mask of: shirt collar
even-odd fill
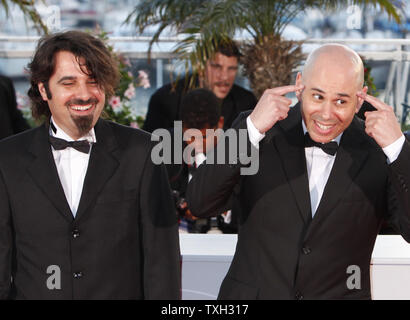
[[[74,141],[74,139],[64,132],[64,130],[59,127],[53,119],[53,117],[51,117],[50,121],[54,126],[56,128],[56,132],[54,132],[51,125],[50,124],[49,132],[51,136],[58,138],[63,139],[67,141]],[[93,127],[89,132],[77,140],[86,140],[90,142],[91,143],[96,143],[96,137],[95,132]]]
[[[341,133],[335,138],[330,141],[334,141],[338,143],[339,146],[340,142],[340,141],[343,134],[343,132]],[[302,119],[302,124],[304,135],[305,135],[307,131],[308,133],[308,131],[303,118]]]

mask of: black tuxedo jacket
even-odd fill
[[[181,120],[180,111],[181,102],[186,92],[185,93],[184,81],[180,80],[176,85],[172,84],[168,84],[158,89],[152,96],[150,100],[146,117],[144,124],[143,129],[149,132],[153,132],[155,129],[162,128],[169,129],[174,127],[174,121]],[[234,84],[231,90],[225,99],[223,100],[221,108],[221,114],[224,118],[224,129],[230,128],[233,122],[241,112],[254,108],[257,102],[257,101],[253,93],[239,86]]]
[[[16,97],[14,87],[11,80],[8,78],[0,75],[0,140],[11,135],[21,132],[30,128],[20,111],[17,108]]]
[[[45,125],[3,140],[0,144],[0,298],[35,299],[178,299],[180,295],[180,262],[177,221],[164,165],[154,165],[151,160],[152,144],[149,133],[105,121],[99,120],[95,128],[97,143],[93,145],[78,211],[74,219],[67,202],[59,179],[48,138],[48,129]],[[61,290],[49,290],[46,284],[48,279],[47,268],[52,265],[58,266],[61,271]]]
[[[371,299],[369,266],[374,243],[383,219],[388,219],[406,240],[410,241],[410,194],[408,190],[410,179],[410,144],[406,141],[397,160],[388,166],[384,153],[365,132],[363,122],[356,117],[343,134],[333,167],[318,208],[312,220],[300,107],[296,106],[290,109],[288,118],[277,123],[260,143],[258,174],[250,176],[240,176],[240,165],[201,165],[188,186],[187,198],[193,214],[200,216],[209,216],[224,209],[229,198],[235,192],[234,187],[238,187],[237,197],[241,204],[242,211],[236,251],[228,273],[221,286],[219,299]],[[351,266],[358,266],[360,270],[360,284],[349,290],[348,281],[352,281]],[[246,128],[245,115],[238,122],[238,128]]]

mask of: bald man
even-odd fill
[[[384,219],[388,220],[406,240],[410,241],[410,195],[407,184],[410,180],[410,145],[405,139],[391,107],[366,94],[367,88],[363,86],[363,66],[359,56],[347,47],[333,44],[320,47],[308,57],[303,72],[297,75],[296,85],[270,89],[265,92],[252,113],[243,114],[236,120],[236,129],[247,130],[249,145],[259,150],[259,171],[254,175],[241,175],[242,163],[221,165],[204,164],[199,167],[188,187],[187,196],[192,213],[200,217],[207,217],[229,209],[229,198],[233,194],[241,204],[243,214],[239,219],[238,241],[233,261],[219,292],[219,299],[371,299],[369,266],[376,237]],[[364,101],[371,103],[378,110],[365,113],[365,122],[354,116]],[[300,103],[290,108],[291,100],[283,95],[295,91]]]

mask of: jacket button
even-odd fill
[[[74,278],[78,279],[82,277],[83,276],[82,272],[74,272],[73,275]]]
[[[303,247],[302,250],[303,254],[307,255],[311,253],[311,248],[307,247]]]
[[[80,235],[80,233],[78,229],[76,229],[72,231],[72,237],[75,239],[79,237]]]
[[[295,295],[295,299],[298,300],[303,300],[304,299],[303,295],[299,292],[296,292]]]

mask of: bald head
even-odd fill
[[[312,52],[309,56],[304,67],[303,73],[298,73],[296,80],[296,85],[301,86],[305,89],[295,92],[300,102],[302,117],[310,136],[314,141],[323,143],[331,141],[340,135],[350,124],[363,103],[363,99],[358,96],[358,92],[367,93],[367,87],[363,87],[363,64],[359,55],[349,48],[345,46],[336,44],[329,44],[321,47]]]
[[[309,78],[312,74],[312,72],[336,72],[347,77],[351,77],[354,82],[357,83],[358,88],[362,88],[364,81],[364,70],[363,63],[359,55],[354,51],[346,46],[338,44],[326,44],[311,52],[306,61],[302,73],[302,79]]]

